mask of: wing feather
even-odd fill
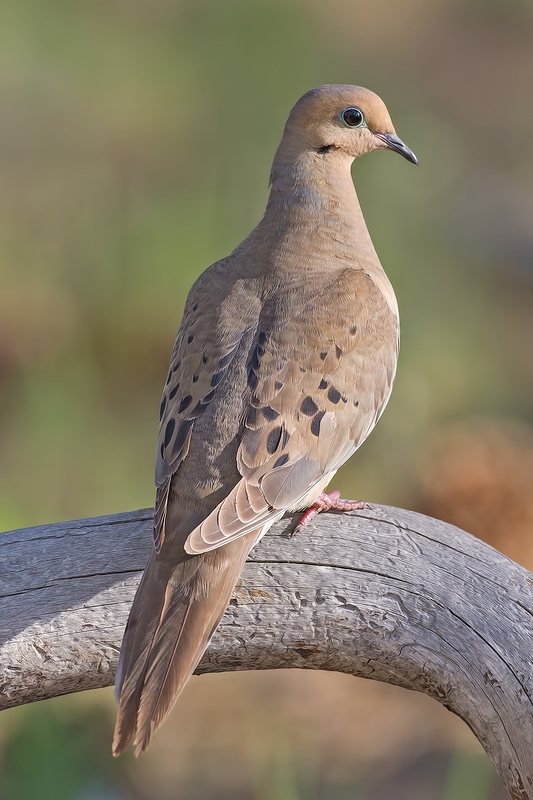
[[[237,353],[243,337],[256,325],[257,317],[251,304],[240,303],[240,320],[235,313],[230,320],[224,319],[225,308],[223,304],[213,312],[213,323],[211,327],[205,325],[205,308],[211,301],[210,297],[200,296],[192,289],[188,299],[182,323],[178,331],[161,403],[160,422],[156,453],[155,477],[156,487],[156,509],[154,517],[154,543],[158,553],[164,541],[168,501],[172,479],[188,454],[195,423],[202,416],[213,401]]]

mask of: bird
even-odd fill
[[[339,501],[339,493],[324,491],[339,467],[354,453],[374,428],[391,394],[399,350],[399,313],[394,291],[380,263],[362,214],[350,172],[353,159],[374,150],[390,150],[417,164],[416,156],[397,135],[385,104],[374,92],[359,86],[330,84],[311,89],[291,109],[271,170],[269,198],[263,218],[243,242],[201,274],[189,292],[172,354],[161,404],[155,468],[154,548],[135,596],[124,635],[115,685],[118,709],[113,745],[114,756],[123,752],[133,739],[136,755],[143,753],[197,666],[228,605],[248,554],[270,527],[287,512],[310,510],[310,515],[326,508],[345,510],[361,506],[358,501]]]

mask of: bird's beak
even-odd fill
[[[385,143],[386,147],[398,153],[411,162],[416,165],[418,164],[418,160],[414,153],[410,150],[396,134],[390,133],[373,133],[379,139]]]

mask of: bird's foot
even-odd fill
[[[311,507],[303,514],[298,523],[292,532],[291,537],[305,528],[312,519],[320,512],[330,510],[337,510],[345,512],[370,507],[363,501],[356,501],[340,499],[340,492],[336,490],[329,493],[321,493]]]

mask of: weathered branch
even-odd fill
[[[533,635],[533,575],[482,542],[449,525],[411,512],[377,506],[352,515],[324,514],[295,538],[288,539],[289,521],[283,520],[252,552],[230,606],[200,666],[199,672],[294,667],[333,670],[392,683],[429,694],[465,720],[486,750],[514,799],[533,799],[533,677],[531,663]],[[138,579],[151,547],[151,510],[147,510],[0,534],[0,709],[66,693],[112,684],[123,630]]]

